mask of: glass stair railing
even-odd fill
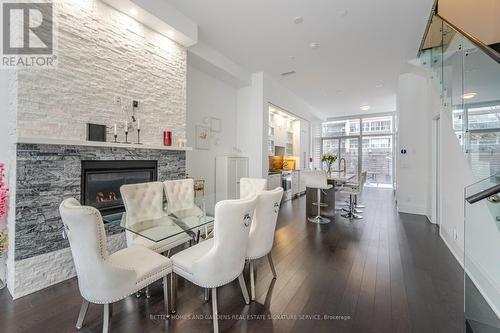
[[[428,47],[421,51],[419,58],[421,64],[431,70],[433,82],[440,93],[442,108],[445,114],[449,117],[458,140],[470,164],[476,179],[481,179],[500,172],[500,54],[466,34],[458,31],[454,26],[438,16],[434,16],[428,30],[426,41],[423,45]]]
[[[484,179],[465,188],[464,271],[464,303],[465,331],[477,333],[500,332],[500,195],[500,118],[500,55],[492,48],[483,44],[438,15],[434,15],[428,26],[425,38],[422,42],[419,58],[419,64],[428,70],[433,84],[439,93],[441,104],[441,117],[447,117],[468,162],[473,179]]]

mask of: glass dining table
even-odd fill
[[[236,197],[218,193],[220,194],[210,194],[195,197],[194,203],[191,207],[177,210],[169,209],[168,205],[164,205],[162,214],[153,219],[143,219],[127,216],[127,212],[108,215],[103,217],[104,223],[117,225],[123,229],[154,242],[160,242],[182,234],[186,234],[192,237],[195,242],[199,241],[201,232],[208,234],[210,225],[214,222],[214,215],[216,203],[222,200]]]

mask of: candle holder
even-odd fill
[[[125,143],[128,144],[129,143],[128,140],[128,130],[125,130]]]
[[[114,143],[117,143],[117,139],[118,135],[116,134],[114,134]]]
[[[138,129],[137,130],[137,144],[141,144],[140,141],[140,131],[142,130]]]

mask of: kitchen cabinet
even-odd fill
[[[306,189],[306,176],[304,171],[300,171],[299,176],[299,190],[300,194],[301,194],[305,193]]]
[[[216,159],[215,191],[217,196],[216,200],[235,199],[239,198],[240,179],[244,177],[248,177],[249,164],[248,157],[217,156]]]
[[[309,150],[310,146],[310,137],[309,122],[302,119],[300,121],[300,133],[298,146],[300,150],[298,152],[297,156],[299,156],[300,164],[299,168],[303,170],[309,168],[309,158],[310,154]]]
[[[281,181],[281,174],[279,173],[275,174],[272,174],[268,175],[268,190],[272,190],[278,187],[280,187],[282,186]]]

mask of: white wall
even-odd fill
[[[234,154],[234,148],[236,145],[236,124],[237,90],[233,87],[199,70],[188,63],[187,76],[187,134],[188,144],[195,148],[196,125],[202,125],[207,126],[207,120],[211,117],[219,118],[222,122],[222,131],[219,133],[212,133],[210,150],[203,150],[195,149],[191,152],[187,152],[186,161],[186,167],[188,175],[196,179],[205,179],[206,193],[213,193],[215,188],[214,180],[215,176],[215,157],[219,155],[225,155]]]
[[[473,179],[471,169],[453,129],[449,116],[443,113],[440,119],[440,184],[440,234],[459,261],[463,263],[464,237],[464,187],[473,183]],[[454,239],[454,230],[457,234],[457,239]]]
[[[431,125],[432,118],[429,106],[428,79],[424,76],[414,73],[406,73],[399,76],[397,92],[397,110],[398,132],[396,153],[397,163],[397,203],[399,212],[418,214],[431,216],[430,196],[429,196],[432,178],[431,173]],[[406,155],[401,154],[401,149],[406,149]]]
[[[237,147],[241,150],[243,155],[249,157],[249,176],[259,178],[267,176],[267,170],[264,171],[263,165],[267,162],[267,156],[264,160],[264,153],[267,153],[266,143],[264,140],[264,135],[267,135],[267,126],[264,132],[264,122],[265,118],[263,90],[263,73],[256,73],[252,75],[252,85],[239,89],[237,95]]]

